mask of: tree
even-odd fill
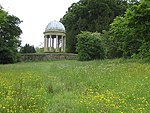
[[[100,39],[101,35],[99,33],[83,32],[81,34],[77,35],[77,47],[76,51],[78,52],[79,60],[85,61],[86,60],[100,59],[104,59],[104,50],[101,44],[101,40]]]
[[[121,54],[120,56],[127,57],[132,57],[133,55],[137,55],[141,57],[141,58],[145,57],[145,56],[150,58],[150,46],[149,48],[150,42],[150,20],[149,22],[150,14],[150,1],[146,0],[144,0],[144,1],[137,5],[134,5],[125,12],[127,13],[123,16],[125,17],[117,17],[111,25],[111,27],[110,31],[112,35],[111,36],[113,37],[109,38],[113,43],[112,46],[117,50],[112,52],[116,54],[119,50]],[[112,48],[111,46],[110,48]]]
[[[9,15],[8,12],[4,11],[4,10],[1,6],[0,8],[0,64],[4,64],[17,62],[19,54],[18,51],[18,47],[20,46],[21,42],[19,39],[19,37],[22,32],[19,26],[19,25],[21,22],[19,18],[13,15]]]
[[[129,10],[128,11],[126,17],[128,18],[129,22],[129,27],[133,29],[134,29],[134,39],[139,41],[140,43],[140,45],[138,47],[138,56],[141,58],[149,57],[150,60],[150,1],[148,0],[144,0],[140,3],[142,4],[136,5]]]
[[[29,44],[25,44],[25,46],[23,48],[22,46],[20,52],[23,53],[36,53],[34,46],[30,46]]]
[[[98,32],[102,32],[104,30],[109,30],[109,24],[112,23],[113,20],[116,16],[121,15],[123,16],[128,6],[128,4],[127,0],[80,0],[79,2],[72,4],[72,6],[68,8],[68,11],[61,20],[61,21],[65,26],[66,30],[67,42],[67,51],[70,52],[75,52],[76,48],[77,38],[76,40],[76,35],[77,35],[82,31]]]

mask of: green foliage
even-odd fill
[[[127,23],[125,18],[121,17],[116,17],[114,20],[114,21],[111,25],[110,33],[111,35],[109,38],[111,45],[110,43],[109,52],[109,57],[112,58],[121,57],[132,54],[132,52],[128,53],[130,52],[127,53],[127,50],[125,49],[127,49],[132,51],[135,46],[134,45],[134,41],[132,40],[133,34],[131,31],[131,29],[127,27]],[[133,43],[133,47],[132,45]]]
[[[23,48],[22,46],[20,52],[23,53],[36,53],[34,46],[30,46],[29,44],[25,44],[25,46]]]
[[[36,47],[35,49],[36,53],[44,53],[44,48]]]
[[[111,35],[111,32],[109,31],[103,30],[101,34],[101,44],[104,49],[105,54],[105,58],[119,58],[122,54],[123,53],[119,50],[117,50],[118,44],[116,43]]]
[[[137,5],[135,5],[128,9],[125,15],[125,17],[116,17],[112,24],[111,25],[111,30],[110,28],[111,35],[109,39],[112,44],[113,45],[109,47],[112,48],[113,48],[110,52],[110,53],[114,53],[116,54],[115,57],[119,56],[120,57],[130,57],[134,55],[134,56],[139,54],[140,57],[143,58],[145,53],[146,56],[150,56],[149,49],[150,49],[149,45],[150,41],[150,20],[149,22],[150,14],[150,5],[149,1],[145,1]],[[118,53],[119,51],[119,55]]]
[[[141,58],[146,56],[150,56],[150,45],[149,47],[150,41],[150,19],[149,21],[150,17],[150,1],[146,0],[144,0],[142,3],[136,6],[134,6],[130,9],[127,12],[126,16],[129,21],[128,25],[132,30],[133,28],[134,35],[133,33],[134,37],[133,36],[134,40],[138,40],[139,42],[138,48],[137,46],[139,52],[138,53],[139,55],[143,54],[141,57]],[[143,53],[144,50],[145,54],[145,56]],[[149,58],[150,60],[150,57]]]
[[[43,113],[103,113],[122,113],[120,112],[126,113],[130,112],[137,113],[149,113],[150,109],[150,92],[149,88],[150,80],[150,64],[141,62],[140,61],[120,59],[113,60],[100,60],[84,62],[81,62],[73,60],[43,62],[33,62],[19,63],[11,65],[0,65],[0,81],[1,79],[0,88],[0,112],[3,113],[13,112],[22,113],[40,112]]]
[[[61,20],[61,21],[65,26],[66,30],[67,42],[67,51],[70,52],[75,52],[76,48],[76,45],[77,41],[76,36],[82,31],[98,32],[102,32],[102,30],[107,30],[109,29],[109,25],[117,15],[123,15],[126,10],[128,6],[127,1],[121,0],[117,1],[119,0],[80,0],[79,2],[72,4],[72,6],[68,8],[68,11]]]
[[[16,54],[11,50],[12,49],[6,48],[2,50],[0,54],[1,54],[0,57],[0,63],[5,64],[17,62],[17,58],[18,60],[17,56],[18,58],[17,54]]]
[[[10,15],[5,11],[1,8],[0,9],[0,65],[1,63],[3,64],[8,63],[12,63],[16,62],[19,55],[17,50],[20,45],[20,43],[19,36],[22,32],[19,26],[19,25],[21,22],[19,18],[12,15]]]
[[[105,55],[104,54],[104,50],[101,44],[100,38],[100,34],[99,33],[83,32],[81,34],[77,35],[77,50],[79,58],[79,60],[84,60],[82,61],[86,60],[101,59],[103,59]]]

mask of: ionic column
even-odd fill
[[[47,53],[49,50],[49,36],[47,36]]]
[[[61,52],[64,52],[64,43],[63,36],[61,36],[61,41],[62,39],[61,46]]]
[[[58,41],[58,35],[56,35],[56,52],[59,52],[59,41],[58,43],[59,39]]]
[[[45,37],[45,48],[44,52],[48,52],[48,39],[46,35]]]
[[[54,52],[54,38],[51,37],[52,41],[51,53],[52,52]]]
[[[44,36],[44,52],[46,52],[46,36]]]
[[[52,49],[54,46],[54,38],[52,38]]]
[[[50,34],[49,39],[50,44],[48,45],[50,45],[49,50],[51,52],[52,52],[51,49],[51,36]]]
[[[63,50],[64,48],[63,52],[66,52],[66,37],[64,35],[64,47]]]

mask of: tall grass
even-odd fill
[[[116,60],[108,60],[83,62],[75,61],[61,61],[39,62],[34,62],[22,63],[7,65],[0,65],[0,112],[4,113],[9,112],[30,112],[61,113],[94,113],[98,112],[105,113],[131,113],[146,113],[150,112],[150,64],[132,60],[114,59]]]

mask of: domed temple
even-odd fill
[[[49,23],[46,28],[44,32],[44,52],[65,52],[66,44],[66,35],[65,28],[63,24],[57,21],[53,21]]]

